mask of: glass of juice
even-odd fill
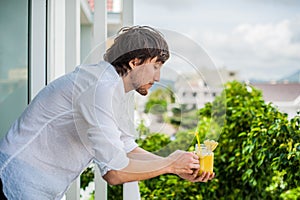
[[[214,155],[213,151],[209,149],[203,144],[200,145],[200,149],[196,143],[195,150],[195,151],[198,157],[199,157],[200,165],[199,175],[200,175],[204,172],[206,172],[213,173],[213,171]]]

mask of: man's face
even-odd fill
[[[133,72],[132,81],[133,85],[137,92],[144,96],[148,94],[148,90],[151,88],[154,83],[154,82],[158,82],[160,79],[160,71],[162,66],[162,62],[157,62],[157,57],[155,57],[155,58],[147,60],[142,64],[135,67],[132,71]]]

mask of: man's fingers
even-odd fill
[[[199,159],[193,159],[193,163],[197,164],[201,163],[199,161]]]
[[[191,175],[195,178],[194,179],[198,176],[199,170],[200,169],[195,169],[194,171],[193,169],[193,174]]]
[[[193,156],[193,158],[199,161],[199,157],[194,153]]]
[[[200,165],[198,164],[190,164],[189,167],[191,169],[199,169],[200,167]]]
[[[215,174],[214,173],[204,172],[199,176],[199,169],[194,169],[192,173],[186,173],[191,171],[189,171],[189,170],[182,173],[177,174],[182,178],[186,180],[188,180],[192,182],[206,182],[213,179],[215,176]]]
[[[207,175],[207,172],[203,172],[200,176],[200,177],[203,181]]]
[[[215,173],[211,173],[209,177],[209,180],[211,180],[215,177]]]
[[[195,181],[198,182],[207,182],[209,180],[213,179],[215,175],[214,173],[204,172],[199,176],[197,177]]]

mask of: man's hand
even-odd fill
[[[177,174],[180,177],[186,180],[193,182],[206,182],[213,179],[215,175],[214,173],[204,172],[200,175],[199,174],[198,175],[200,166],[199,163],[199,157],[194,153],[177,150],[167,157],[170,159],[174,159],[171,165],[171,173]]]
[[[178,176],[186,180],[193,182],[206,182],[213,179],[215,175],[214,173],[204,172],[199,176],[198,174],[199,170],[197,169],[198,170],[193,170],[195,171],[191,174],[182,173],[184,174],[178,174]]]
[[[125,168],[118,170],[111,170],[106,173],[103,177],[109,184],[114,185],[121,184],[127,182],[143,180],[149,179],[160,175],[168,173],[172,173],[178,175],[182,178],[194,182],[205,182],[212,179],[215,174],[211,175],[204,173],[200,176],[198,176],[199,168],[200,168],[199,161],[199,157],[195,153],[177,150],[166,158],[155,155],[142,149],[138,147],[132,151],[128,154],[129,160],[129,164]]]
[[[199,157],[195,154],[191,152],[187,152],[179,150],[178,150],[174,152],[167,157],[171,162],[170,169],[170,173],[173,173],[178,175],[181,174],[193,174],[195,170],[199,170],[200,165],[199,164]]]

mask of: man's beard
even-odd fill
[[[145,96],[148,94],[148,90],[142,86],[136,89],[136,91],[142,95]]]

